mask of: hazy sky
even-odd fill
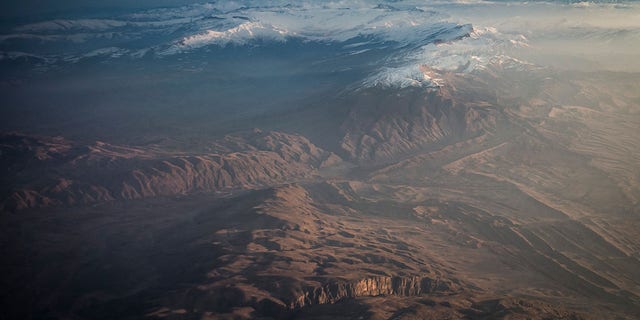
[[[210,2],[205,0],[6,0],[0,2],[0,17],[5,18],[26,18],[52,14],[78,13],[85,11],[94,11],[108,9],[133,9],[180,5],[194,3]]]
[[[131,9],[140,9],[197,3],[214,2],[233,2],[228,0],[217,1],[213,0],[5,0],[0,2],[0,18],[4,19],[25,18],[42,18],[42,16],[51,15],[77,14],[82,12],[89,13],[99,13],[99,10],[112,9],[118,10]],[[597,0],[588,2],[610,3],[627,2],[633,2],[634,0],[619,1],[617,0]],[[560,0],[556,2],[582,2],[578,0]]]

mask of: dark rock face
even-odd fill
[[[398,276],[372,276],[353,281],[340,279],[328,279],[323,285],[303,287],[299,290],[292,290],[261,299],[249,298],[241,294],[242,291],[233,286],[216,287],[200,293],[201,297],[195,300],[212,301],[203,308],[214,309],[218,312],[227,312],[234,308],[251,307],[256,311],[256,315],[280,318],[287,318],[292,313],[304,308],[327,304],[334,304],[342,301],[365,297],[416,297],[428,294],[450,294],[459,291],[457,285],[448,280],[419,276],[402,277]],[[288,282],[283,279],[270,279],[275,284]],[[284,288],[267,288],[272,294]]]
[[[435,279],[420,276],[404,277],[379,276],[377,277],[369,277],[356,281],[335,281],[324,285],[320,287],[307,288],[302,295],[288,304],[289,308],[299,308],[310,305],[334,303],[343,299],[351,298],[377,296],[401,296],[408,297],[437,292],[441,293],[455,291],[455,286],[452,282],[441,279]]]

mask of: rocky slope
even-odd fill
[[[221,258],[215,271],[209,275],[209,283],[199,287],[199,294],[203,297],[211,295],[235,296],[233,292],[242,293],[239,299],[232,299],[225,302],[225,308],[229,309],[249,306],[266,315],[276,316],[312,305],[333,303],[358,297],[387,295],[414,296],[429,293],[451,293],[460,290],[459,282],[434,271],[430,263],[415,264],[415,257],[410,253],[397,254],[388,249],[383,235],[376,240],[366,236],[366,232],[354,233],[355,224],[343,220],[345,213],[354,212],[351,208],[335,204],[329,212],[324,204],[315,201],[308,190],[298,185],[289,185],[247,196],[242,202],[251,207],[248,211],[216,213],[228,216],[227,222],[217,228],[214,244],[227,253]],[[367,248],[361,253],[354,252],[354,248]],[[377,233],[385,230],[371,231]]]
[[[296,184],[246,192],[229,198],[196,195],[183,199],[156,198],[92,207],[49,209],[52,215],[32,214],[28,210],[18,215],[5,216],[2,223],[10,231],[0,236],[3,250],[7,295],[1,296],[5,314],[13,318],[34,318],[54,314],[64,317],[177,319],[188,318],[256,319],[316,319],[321,316],[339,319],[377,319],[505,317],[586,319],[583,303],[598,296],[598,310],[615,310],[614,315],[624,318],[624,294],[600,291],[595,285],[614,287],[584,270],[569,272],[577,266],[547,247],[528,227],[459,202],[420,199],[406,200],[379,186],[352,181],[337,181],[330,183]],[[32,229],[9,228],[25,220],[30,219]],[[565,308],[552,301],[572,301]],[[24,297],[35,297],[35,301],[25,304]],[[16,243],[32,242],[21,249]],[[110,215],[99,214],[109,207]],[[76,276],[60,278],[60,273]],[[75,232],[65,232],[72,225]],[[375,192],[387,195],[374,197]]]
[[[344,134],[340,147],[353,159],[362,163],[371,162],[389,162],[434,146],[455,142],[495,130],[498,122],[503,117],[495,105],[495,97],[484,97],[475,93],[458,90],[453,84],[435,89],[415,88],[394,89],[375,88],[359,90],[347,119],[342,126]],[[474,96],[474,101],[466,101],[466,95]],[[456,78],[451,76],[451,83]]]
[[[122,146],[99,142],[89,145],[78,145],[60,138],[36,137],[17,134],[7,134],[2,137],[2,161],[5,172],[3,176],[5,188],[2,203],[2,210],[17,210],[45,206],[85,204],[117,200],[126,200],[162,196],[182,195],[200,191],[226,191],[236,189],[245,189],[281,183],[294,179],[312,178],[317,169],[340,163],[340,158],[331,153],[318,148],[304,137],[276,132],[264,133],[258,130],[244,135],[228,136],[223,139],[209,143],[195,151],[177,149],[173,146],[160,145],[142,146]]]

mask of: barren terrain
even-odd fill
[[[196,319],[274,318],[279,319],[568,319],[635,318],[640,312],[640,144],[637,138],[640,126],[639,81],[626,88],[616,82],[628,83],[628,75],[551,73],[546,70],[530,71],[528,78],[496,66],[494,70],[464,75],[453,72],[444,74],[448,84],[440,88],[406,88],[391,96],[386,90],[370,89],[336,101],[348,101],[342,120],[322,139],[316,129],[323,117],[304,108],[288,114],[292,124],[275,131],[258,129],[216,137],[175,137],[129,145],[97,141],[92,143],[15,132],[3,134],[0,140],[2,171],[2,213],[0,217],[2,268],[2,318],[132,319],[137,318]]]

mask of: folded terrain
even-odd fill
[[[55,138],[27,136],[19,134],[7,134],[2,137],[2,152],[5,171],[4,179],[13,187],[3,198],[3,209],[12,210],[57,205],[91,204],[108,201],[137,199],[158,196],[172,196],[204,191],[218,192],[272,185],[297,179],[312,178],[321,167],[340,164],[341,159],[334,154],[318,148],[304,137],[276,132],[264,133],[258,129],[253,132],[237,136],[230,136],[201,145],[196,144],[189,150],[181,143],[167,141],[144,146],[121,146],[98,141],[90,145],[75,144],[59,137]]]
[[[7,318],[111,318],[224,319],[262,318],[289,319],[389,319],[492,318],[571,319],[632,318],[640,312],[640,201],[639,82],[630,82],[627,74],[575,74],[542,69],[515,70],[497,64],[476,73],[441,72],[442,87],[372,88],[356,90],[340,97],[344,109],[334,131],[309,133],[322,118],[303,108],[290,113],[291,126],[280,131],[249,130],[220,137],[169,137],[144,143],[75,142],[65,138],[12,132],[0,137],[2,171],[2,208],[0,245],[2,257],[2,309]],[[322,149],[311,141],[323,135]]]

